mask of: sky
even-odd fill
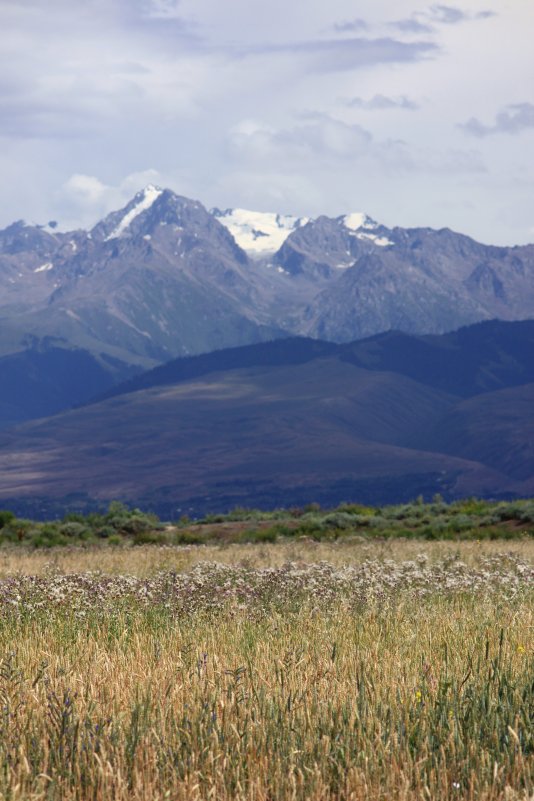
[[[397,0],[81,0],[0,0],[0,227],[22,218],[35,224],[56,220],[63,229],[91,226],[109,211],[122,207],[141,188],[150,182],[218,208],[239,207],[309,216],[365,212],[384,225],[448,227],[492,244],[534,243],[534,3],[529,0],[464,0],[458,5]]]

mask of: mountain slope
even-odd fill
[[[463,397],[528,383],[534,381],[534,321],[504,322],[494,320],[465,327],[457,331],[441,335],[415,336],[395,331],[382,334],[342,346],[343,357],[357,365],[369,369],[394,371],[440,390]]]
[[[463,402],[450,409],[425,432],[424,424],[411,442],[414,447],[422,447],[430,451],[438,451],[480,462],[503,472],[516,480],[525,480],[534,478],[534,383],[479,395]]]
[[[457,399],[396,374],[363,370],[334,355],[321,354],[300,364],[260,366],[216,372],[171,384],[133,392],[0,434],[0,498],[47,496],[59,499],[74,493],[101,499],[119,498],[138,503],[143,499],[154,508],[170,501],[181,506],[199,503],[221,508],[228,504],[276,504],[292,496],[313,500],[319,487],[322,499],[406,500],[420,493],[440,492],[448,497],[473,494],[496,495],[518,491],[516,482],[499,471],[462,458],[401,447],[401,443],[412,440],[421,427],[429,428],[456,406]]]
[[[524,319],[531,316],[534,305],[534,247],[501,248],[482,245],[469,238],[447,230],[411,229],[381,230],[389,244],[381,249],[368,242],[369,252],[363,253],[350,265],[346,264],[338,280],[325,285],[305,310],[300,323],[302,333],[340,342],[363,337],[389,329],[396,329],[410,333],[440,333],[482,320],[496,318],[507,320]],[[311,250],[314,261],[307,269],[323,269],[325,253],[331,254],[331,241],[327,239],[317,242],[311,224],[298,231],[300,238],[308,236],[314,244]],[[295,233],[284,243],[287,249],[291,244]]]
[[[141,374],[108,390],[95,400],[101,400],[153,387],[179,383],[216,372],[232,370],[241,370],[253,367],[277,367],[304,364],[321,357],[337,354],[341,349],[335,344],[307,338],[294,337],[246,346],[222,349],[195,356],[175,359]]]
[[[17,424],[29,419],[49,416],[80,403],[112,386],[118,377],[127,378],[133,371],[127,365],[103,359],[99,360],[86,351],[44,346],[36,346],[15,354],[0,358],[0,373],[2,380],[2,390],[0,398],[0,428]]]
[[[416,336],[394,331],[346,344],[337,344],[309,338],[289,338],[235,348],[217,350],[212,353],[172,360],[111,389],[102,397],[110,397],[152,387],[171,384],[225,370],[303,364],[318,358],[335,355],[340,359],[367,370],[394,372],[448,394],[463,397],[534,381],[534,321],[510,322],[489,321],[470,326],[448,334],[429,336]]]

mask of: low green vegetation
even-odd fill
[[[102,543],[108,545],[190,545],[214,543],[236,543],[249,542],[270,543],[282,538],[308,538],[319,540],[356,536],[366,539],[412,538],[428,540],[453,540],[516,539],[534,536],[534,499],[492,502],[472,498],[449,503],[436,496],[430,504],[419,499],[412,503],[381,507],[372,507],[351,503],[341,504],[337,508],[324,510],[315,503],[302,508],[280,509],[269,512],[253,509],[237,508],[228,514],[210,515],[195,521],[185,517],[171,523],[164,523],[156,516],[114,501],[106,513],[67,514],[60,520],[41,522],[18,518],[8,510],[0,511],[0,545],[21,545],[35,547],[45,547]]]

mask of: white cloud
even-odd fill
[[[148,169],[143,171],[130,174],[116,185],[109,185],[104,183],[96,176],[75,173],[67,179],[57,194],[56,201],[61,207],[71,209],[76,221],[80,221],[84,227],[90,227],[101,218],[110,212],[124,206],[141,189],[150,183],[158,183],[162,177],[155,169]],[[76,227],[74,220],[68,219],[59,219],[60,228],[65,229]]]
[[[83,205],[93,206],[101,203],[103,199],[109,191],[110,187],[108,187],[95,177],[81,174],[73,174],[64,185],[65,191]]]

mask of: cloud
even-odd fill
[[[485,125],[481,121],[474,117],[470,118],[467,122],[459,125],[462,130],[468,134],[476,137],[481,138],[498,134],[509,134],[514,135],[526,130],[534,128],[534,105],[530,103],[526,102],[519,104],[513,104],[508,106],[496,115],[494,124],[490,125]]]
[[[453,25],[471,20],[486,19],[497,16],[495,12],[490,10],[485,10],[474,13],[468,13],[459,8],[440,4],[435,4],[430,9],[428,13],[428,17],[435,22],[449,25]]]
[[[324,114],[310,112],[305,119],[290,128],[277,129],[252,120],[244,120],[229,132],[228,143],[231,154],[240,161],[245,160],[253,162],[271,159],[284,163],[291,162],[296,165],[304,161],[308,162],[317,158],[335,160],[344,159],[348,157],[356,158],[368,150],[373,138],[370,132],[358,125],[350,125]]]
[[[312,167],[339,171],[340,164],[349,170],[359,163],[373,164],[373,169],[383,173],[411,173],[415,172],[468,174],[484,172],[486,168],[477,152],[456,149],[440,150],[429,148],[416,148],[399,139],[379,138],[358,124],[351,124],[323,113],[309,112],[291,127],[275,128],[254,120],[244,120],[230,131],[228,137],[228,152],[231,159],[242,168],[246,164],[263,164],[267,171],[271,167],[278,171],[283,167],[289,172],[306,170]]]
[[[78,173],[72,174],[63,185],[55,199],[59,208],[68,208],[72,219],[79,224],[89,227],[111,211],[119,208],[126,204],[133,196],[138,191],[150,183],[164,183],[161,175],[156,169],[148,169],[143,171],[132,173],[128,175],[116,185],[106,184],[96,176]],[[60,219],[61,228],[70,227],[71,219]]]
[[[64,185],[64,190],[70,195],[73,200],[77,200],[82,205],[88,205],[93,206],[99,204],[106,195],[110,192],[110,187],[107,186],[96,177],[82,174],[73,174]]]
[[[390,27],[393,27],[405,33],[421,34],[435,32],[435,25],[456,25],[461,23],[479,19],[486,19],[496,16],[495,12],[486,10],[472,14],[465,11],[457,7],[440,4],[434,4],[428,10],[415,12],[409,17],[405,18],[389,23]]]
[[[353,97],[347,104],[348,106],[372,111],[379,110],[401,109],[408,110],[417,110],[420,106],[405,95],[393,97],[386,96],[381,94],[376,94],[371,98],[367,100],[360,97]]]
[[[435,4],[430,9],[428,16],[431,20],[437,23],[450,24],[456,24],[472,18],[462,10],[458,8],[439,4]]]
[[[436,54],[439,48],[432,42],[402,42],[396,39],[385,37],[376,39],[358,38],[296,42],[288,45],[260,46],[251,50],[244,51],[242,55],[263,54],[283,54],[305,58],[309,68],[319,72],[344,71],[380,64],[416,62]]]
[[[145,4],[145,12],[147,17],[155,19],[177,19],[181,20],[182,18],[180,6],[180,0],[151,0]]]
[[[368,30],[369,27],[367,22],[361,18],[351,20],[347,20],[335,23],[334,28],[335,31],[342,33],[361,31]]]
[[[528,206],[528,189],[515,177],[528,171],[528,152],[510,146],[510,137],[494,135],[499,127],[508,132],[529,124],[528,110],[506,104],[531,99],[527,66],[532,61],[528,3],[508,3],[504,0],[382,0],[372,3],[337,0],[332,3],[278,0],[258,4],[247,0],[61,0],[0,0],[0,145],[0,168],[5,192],[0,193],[0,227],[19,217],[40,221],[57,218],[64,226],[90,225],[113,208],[120,207],[143,185],[151,181],[212,205],[254,205],[306,214],[365,207],[380,220],[388,213],[392,222],[431,223],[463,226],[495,238],[492,216],[507,191],[510,205]],[[460,210],[467,199],[474,204],[470,217],[443,210],[445,199]],[[455,124],[474,118],[470,140]],[[499,12],[498,25],[490,20],[491,8]],[[475,38],[477,69],[471,69]]]
[[[427,33],[432,33],[435,29],[426,22],[422,22],[415,14],[412,17],[395,21],[390,23],[390,27],[394,27],[404,33],[412,33],[416,34]]]

